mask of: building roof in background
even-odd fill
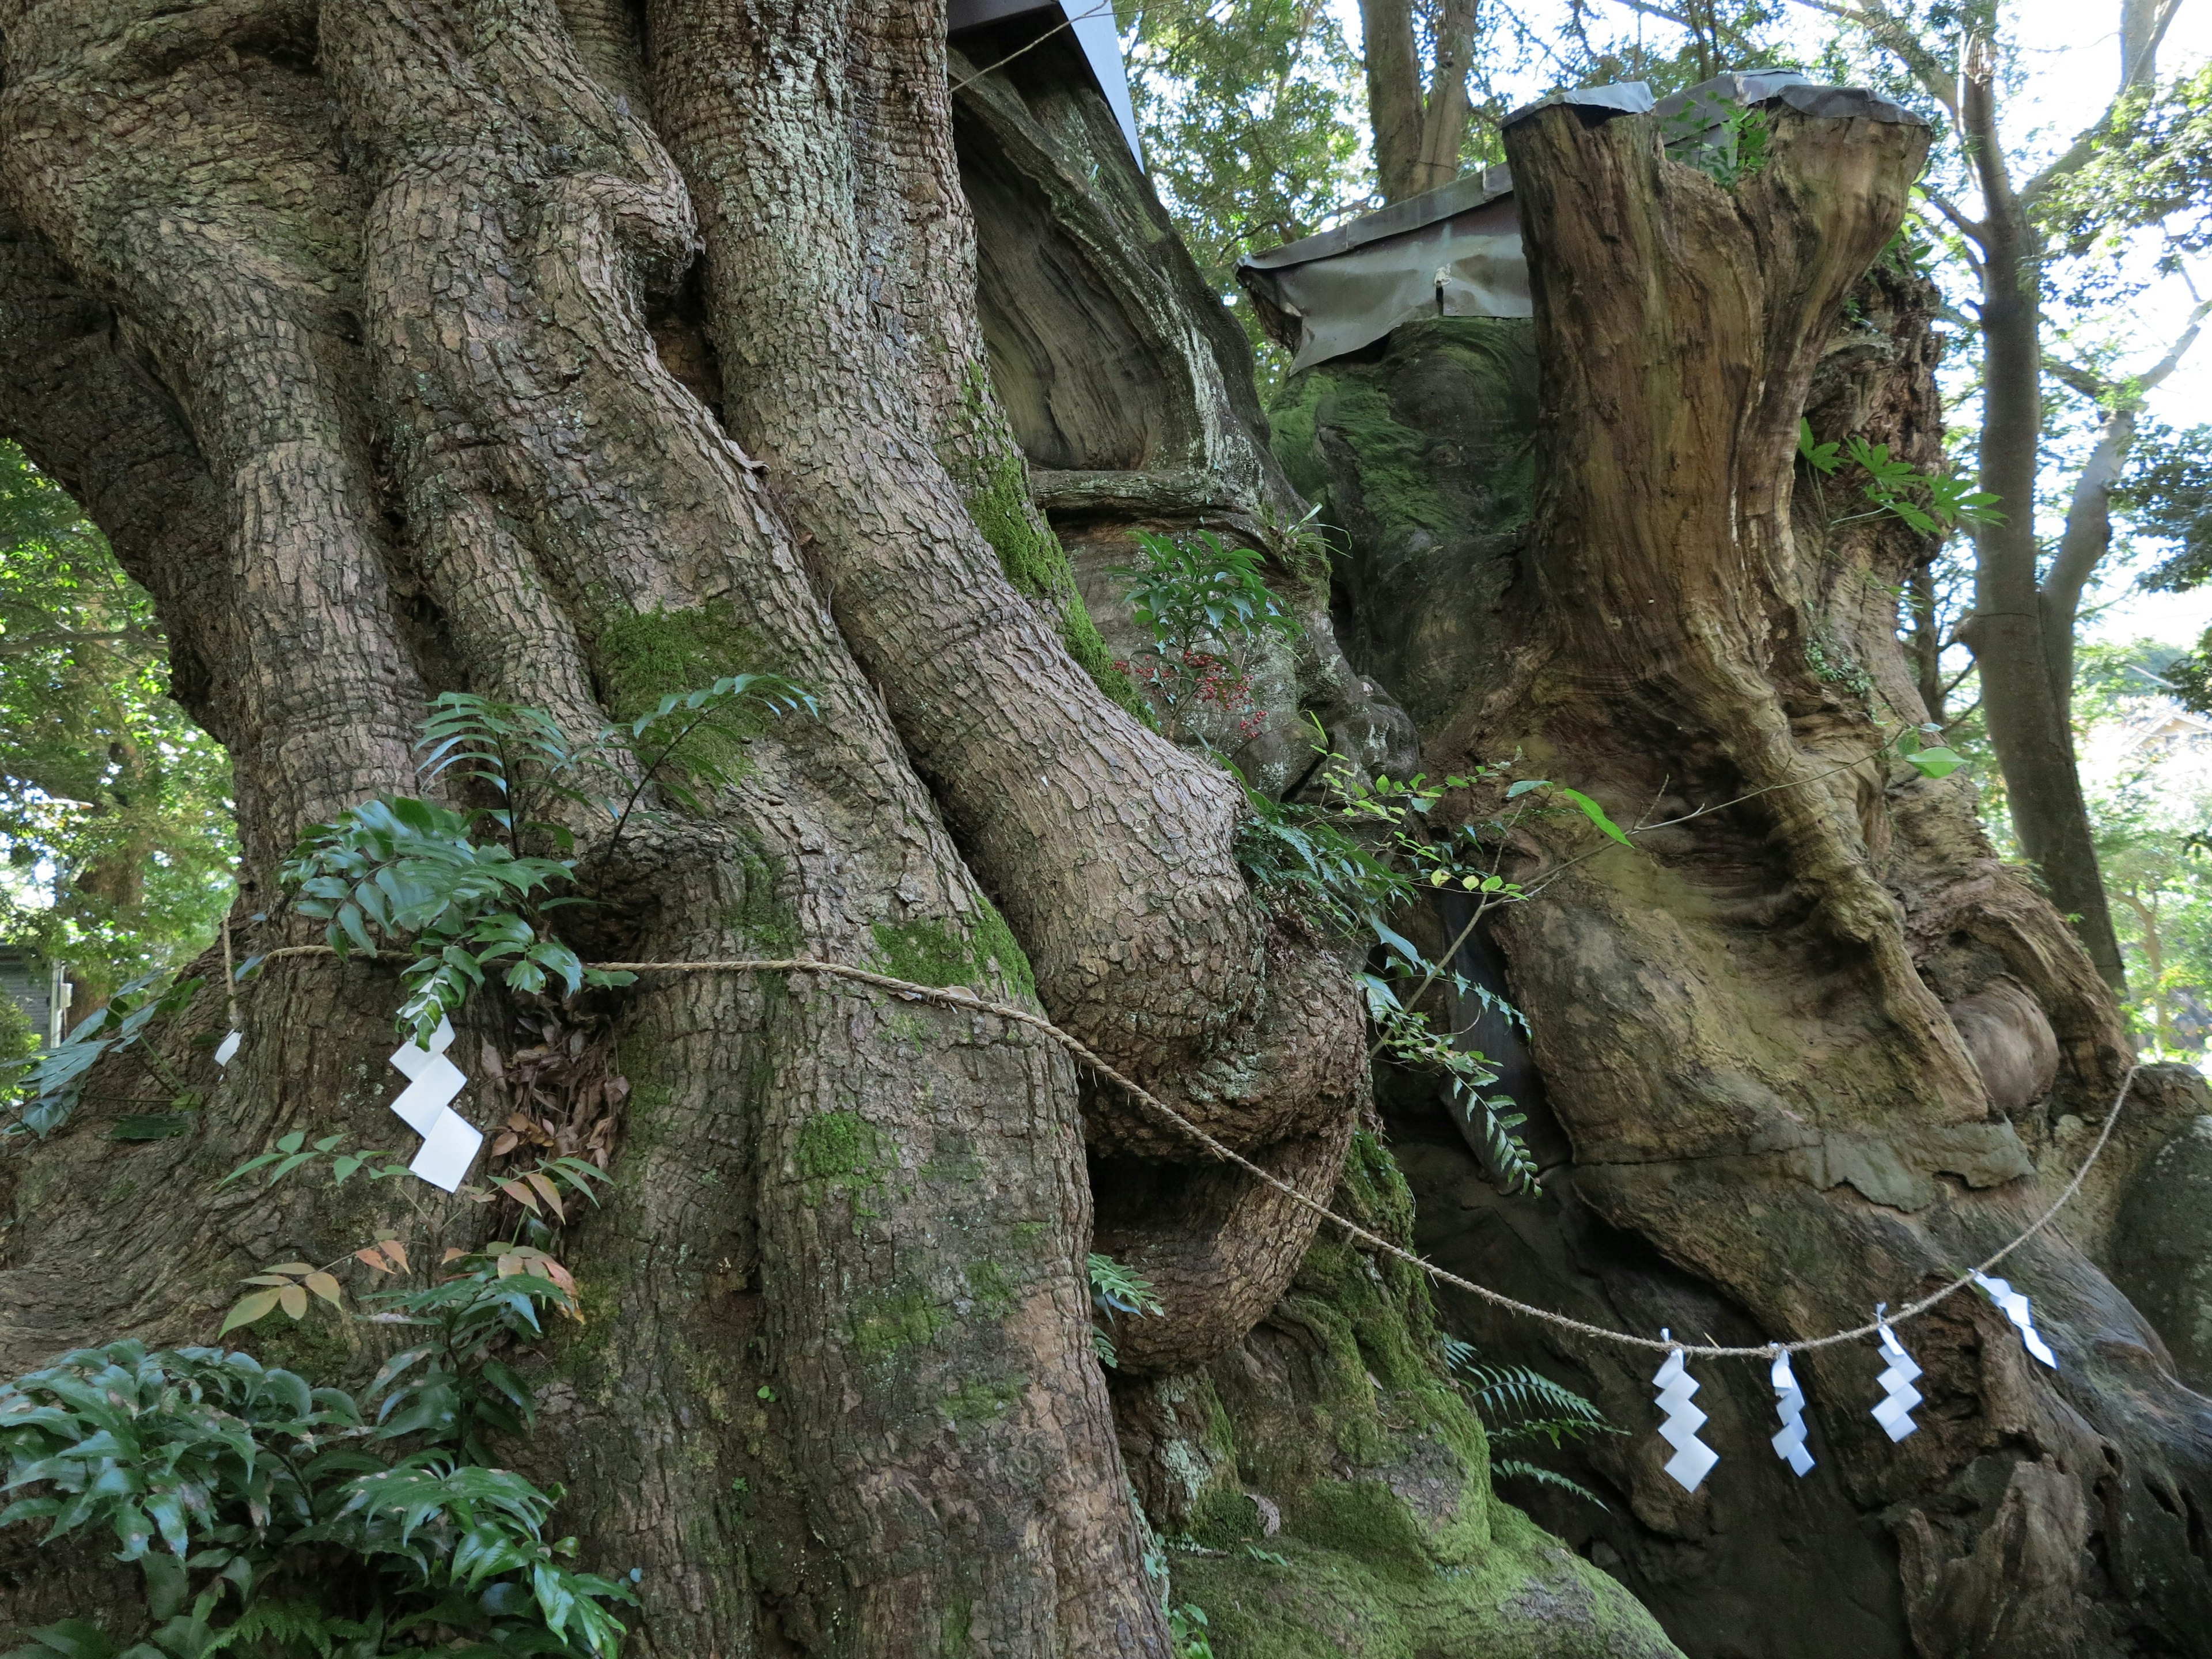
[[[1141,169],[1143,156],[1111,0],[948,0],[948,33],[951,34],[1012,18],[1052,14],[1071,31]]]

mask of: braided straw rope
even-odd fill
[[[593,963],[588,967],[609,972],[813,973],[858,981],[905,996],[998,1018],[1035,1030],[1206,1149],[1213,1157],[1243,1170],[1356,1239],[1443,1282],[1514,1312],[1600,1340],[1664,1353],[1679,1351],[1691,1357],[1770,1358],[1779,1353],[1809,1352],[1869,1338],[1925,1312],[1972,1282],[2045,1228],[2076,1193],[2108,1142],[2141,1066],[2130,1065],[2095,1141],[2079,1169],[2055,1200],[2024,1231],[1973,1268],[1886,1319],[1820,1337],[1756,1346],[1686,1345],[1612,1330],[1525,1303],[1449,1272],[1361,1226],[1234,1151],[1109,1064],[1078,1039],[1028,1010],[982,999],[963,988],[931,987],[849,965],[815,958]],[[283,946],[263,954],[261,960],[337,954],[328,945]],[[407,959],[404,953],[355,951],[353,956]]]

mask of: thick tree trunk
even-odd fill
[[[1268,547],[1300,508],[1261,443],[1243,341],[1183,252],[1062,39],[951,90],[941,10],[675,0],[0,3],[0,368],[10,433],[77,494],[161,608],[180,696],[234,755],[244,846],[240,952],[312,938],[272,888],[273,866],[305,825],[415,782],[408,744],[428,697],[456,686],[544,707],[577,732],[741,668],[782,672],[821,704],[748,740],[742,781],[615,846],[580,825],[589,912],[566,911],[586,953],[637,959],[822,957],[1037,1005],[1257,1162],[1327,1192],[1367,1104],[1358,1019],[1343,950],[1255,901],[1231,856],[1243,799],[1226,775],[1143,727],[1081,596],[1105,599],[1133,529],[1221,526]],[[568,1012],[629,1085],[609,1202],[568,1235],[591,1322],[532,1354],[544,1425],[514,1456],[563,1485],[587,1565],[643,1575],[632,1654],[1166,1654],[1165,1583],[1133,1485],[1174,1532],[1198,1490],[1260,1492],[1354,1625],[1391,1573],[1390,1616],[1440,1641],[1524,1652],[1665,1654],[1665,1639],[1620,1589],[1492,1498],[1480,1425],[1443,1378],[1420,1290],[1332,1245],[1307,1260],[1313,1217],[1076,1079],[1063,1052],[997,1023],[800,974],[780,981],[657,975]],[[278,961],[245,992],[246,1047],[217,1073],[213,996],[159,1041],[210,1103],[185,1137],[118,1144],[100,1083],[66,1132],[6,1168],[13,1218],[0,1264],[0,1368],[117,1336],[207,1340],[240,1276],[275,1258],[330,1259],[386,1225],[474,1243],[489,1212],[381,1189],[209,1193],[221,1174],[290,1128],[389,1142],[391,969],[308,957]],[[1258,665],[1267,719],[1237,757],[1255,785],[1281,790],[1304,766],[1308,714],[1357,762],[1406,769],[1407,725],[1338,653],[1317,594],[1283,571],[1309,629]],[[127,1633],[134,1587],[89,1555],[37,1555],[20,1528],[1,1539],[0,1630],[91,1612]],[[1119,1412],[1095,1356],[1083,1256],[1095,1243],[1154,1279],[1166,1311],[1120,1328]],[[331,1376],[374,1367],[381,1327],[257,1328],[264,1357]],[[1198,1484],[1162,1403],[1271,1364],[1283,1386],[1225,1395]],[[517,1047],[517,1006],[488,994],[466,1017],[459,1057]],[[1403,1233],[1403,1200],[1369,1142],[1346,1195]]]
[[[1571,812],[1523,818],[1510,845],[1518,878],[1547,883],[1460,964],[1527,1012],[1531,1044],[1497,1024],[1474,1039],[1503,1057],[1547,1176],[1540,1199],[1502,1199],[1487,1185],[1427,1086],[1401,1079],[1382,1093],[1431,1254],[1467,1275],[1599,1324],[1747,1344],[1848,1328],[1935,1285],[2014,1235],[2069,1177],[2117,1088],[2126,1053],[2112,1000],[2053,908],[2001,870],[1974,828],[1963,780],[1927,781],[1885,749],[1885,732],[1923,717],[1887,598],[1923,550],[1901,526],[1826,523],[1792,455],[1801,412],[1825,440],[1856,430],[1913,456],[1937,443],[1924,301],[1886,275],[1862,299],[1882,329],[1840,327],[1840,302],[1896,223],[1924,139],[1897,121],[1816,118],[1772,105],[1771,161],[1731,191],[1662,157],[1648,120],[1552,106],[1507,130],[1537,304],[1533,344],[1521,325],[1443,322],[1402,331],[1376,365],[1322,364],[1285,387],[1276,429],[1290,471],[1350,532],[1346,643],[1415,716],[1432,770],[1503,756],[1592,793],[1624,824],[1695,817],[1613,848]],[[1620,1502],[1609,1516],[1539,1496],[1534,1507],[1638,1591],[1692,1655],[2119,1655],[2149,1645],[2204,1653],[2212,1596],[2201,1517],[2212,1512],[2212,1415],[2172,1371],[2203,1304],[2185,1256],[2115,1222],[2154,1199],[2172,1228],[2204,1160],[2155,1156],[2206,1104],[2200,1085],[2155,1072],[2139,1078],[2121,1131],[2063,1224],[2009,1259],[2065,1367],[2042,1372],[1985,1302],[1958,1297],[1901,1333],[1929,1374],[1921,1431],[1893,1448],[1867,1419],[1878,1363],[1869,1343],[1801,1359],[1820,1468],[1801,1483],[1766,1449],[1773,1411],[1764,1367],[1693,1364],[1722,1463],[1694,1497],[1659,1472],[1668,1448],[1644,1433],[1598,1444],[1571,1467]],[[1444,1294],[1445,1319],[1486,1352],[1567,1375],[1632,1427],[1649,1421],[1648,1361]],[[2174,1310],[2174,1355],[2127,1298]]]

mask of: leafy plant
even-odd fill
[[[509,1200],[517,1206],[517,1219],[538,1242],[502,1245],[491,1256],[501,1279],[526,1273],[551,1281],[571,1299],[576,1286],[559,1261],[542,1247],[568,1218],[568,1203],[579,1196],[596,1205],[599,1188],[611,1178],[593,1164],[574,1157],[558,1156],[489,1176],[487,1185],[462,1185],[455,1195],[479,1205]],[[309,1291],[343,1313],[343,1288],[331,1274],[350,1259],[380,1273],[411,1272],[406,1247],[389,1228],[373,1243],[320,1267],[301,1262],[276,1263],[244,1279],[252,1289],[228,1311],[219,1336],[282,1310],[296,1322],[310,1310]],[[382,1149],[346,1148],[343,1135],[330,1134],[308,1146],[303,1132],[295,1131],[222,1177],[217,1188],[267,1170],[269,1186],[319,1163],[327,1162],[332,1186],[340,1186],[365,1169],[370,1180],[387,1180],[410,1173],[405,1166]],[[447,1251],[447,1261],[459,1259],[458,1252]],[[562,1310],[574,1314],[573,1299]],[[371,1304],[389,1298],[371,1296]]]
[[[1724,188],[1734,190],[1746,179],[1761,171],[1768,162],[1771,126],[1765,112],[1755,106],[1729,106],[1715,100],[1693,100],[1666,123],[1666,144],[1670,155],[1705,173]]]
[[[1871,511],[1830,520],[1832,526],[1887,512],[1923,535],[1948,532],[1961,524],[1981,525],[2002,521],[1994,494],[1974,488],[1971,481],[1921,469],[1892,457],[1887,445],[1869,443],[1855,434],[1839,442],[1816,443],[1808,421],[1801,418],[1798,454],[1820,477],[1834,477],[1849,462],[1867,475],[1861,493],[1876,504]]]
[[[198,1106],[198,1095],[185,1087],[145,1038],[155,1021],[185,1009],[204,983],[198,976],[163,987],[164,974],[153,974],[132,981],[70,1030],[62,1042],[42,1052],[0,1063],[0,1078],[13,1074],[18,1092],[25,1097],[2,1133],[45,1138],[66,1121],[76,1108],[90,1071],[106,1054],[128,1050],[138,1058],[168,1097],[173,1111],[183,1112]]]
[[[1206,641],[1236,641],[1270,630],[1291,638],[1298,632],[1298,624],[1271,592],[1263,577],[1264,557],[1254,549],[1233,547],[1215,532],[1206,529],[1187,541],[1140,531],[1135,538],[1144,561],[1140,567],[1117,568],[1113,574],[1130,579],[1125,593],[1139,624],[1152,633],[1154,651],[1164,656],[1188,650]]]
[[[1151,1280],[1106,1255],[1091,1252],[1087,1258],[1087,1271],[1094,1311],[1101,1322],[1093,1328],[1093,1346],[1103,1364],[1115,1367],[1119,1359],[1108,1329],[1118,1316],[1154,1316],[1164,1310],[1154,1294]]]
[[[325,940],[340,955],[392,944],[413,953],[401,976],[407,993],[398,1015],[399,1028],[422,1043],[494,973],[512,990],[539,995],[557,980],[565,996],[587,987],[627,984],[633,976],[586,968],[550,926],[550,912],[577,902],[574,831],[549,815],[564,805],[608,822],[607,857],[653,791],[695,811],[707,791],[734,783],[738,763],[707,735],[740,733],[746,720],[816,708],[810,695],[774,675],[743,674],[665,698],[626,726],[604,726],[585,743],[574,743],[544,711],[458,692],[440,696],[422,730],[419,771],[427,782],[449,775],[489,796],[496,805],[463,811],[412,798],[381,797],[308,830],[281,872],[303,914],[326,921]]]
[[[1260,890],[1352,937],[1372,940],[1388,966],[1359,975],[1376,1035],[1370,1056],[1388,1054],[1402,1066],[1443,1073],[1455,1106],[1473,1129],[1494,1175],[1506,1192],[1535,1191],[1539,1168],[1516,1132],[1525,1120],[1508,1097],[1490,1091],[1499,1074],[1484,1054],[1433,1028],[1417,1005],[1438,981],[1517,1021],[1510,1005],[1447,964],[1490,909],[1528,896],[1495,867],[1505,836],[1522,815],[1558,800],[1617,843],[1629,844],[1629,836],[1587,793],[1544,779],[1515,780],[1504,792],[1511,816],[1437,836],[1427,828],[1427,817],[1447,793],[1494,780],[1502,766],[1477,766],[1464,775],[1362,780],[1343,757],[1328,752],[1319,769],[1320,800],[1282,803],[1247,788],[1249,811],[1237,846],[1240,861]],[[1474,899],[1474,912],[1438,962],[1432,962],[1392,923],[1391,915],[1423,890],[1455,892]],[[1418,978],[1413,993],[1402,997],[1392,983],[1391,970]]]
[[[1243,737],[1255,734],[1263,718],[1253,700],[1246,658],[1250,642],[1270,631],[1289,639],[1299,634],[1301,626],[1269,589],[1262,574],[1264,559],[1255,550],[1233,547],[1212,531],[1201,531],[1194,538],[1181,540],[1148,532],[1136,534],[1142,565],[1119,568],[1112,573],[1128,580],[1125,593],[1138,623],[1152,635],[1147,661],[1115,665],[1147,689],[1164,716],[1168,736],[1179,740],[1189,736],[1194,715],[1209,703],[1236,721]]]
[[[1195,1604],[1182,1603],[1169,1607],[1170,1631],[1176,1659],[1214,1659],[1208,1634],[1208,1619],[1203,1609]]]
[[[1522,1441],[1542,1439],[1554,1449],[1591,1435],[1622,1433],[1592,1401],[1525,1365],[1488,1366],[1475,1363],[1475,1348],[1463,1341],[1446,1335],[1439,1342],[1448,1368],[1460,1374],[1493,1449]],[[1523,1479],[1563,1490],[1604,1508],[1604,1503],[1581,1484],[1561,1474],[1518,1458],[1492,1458],[1493,1477]]]
[[[0,1389],[0,1447],[8,1459],[7,1491],[23,1493],[0,1512],[0,1527],[44,1521],[47,1543],[94,1528],[110,1532],[144,1577],[151,1630],[127,1647],[82,1619],[38,1630],[9,1659],[199,1659],[221,1650],[296,1659],[416,1651],[436,1632],[457,1633],[440,1651],[465,1656],[612,1655],[624,1630],[613,1607],[637,1599],[629,1586],[574,1568],[574,1540],[544,1535],[559,1493],[485,1462],[471,1438],[496,1414],[430,1403],[427,1386],[392,1395],[374,1422],[353,1395],[222,1348],[155,1351],[126,1340],[76,1352]],[[483,1352],[490,1324],[451,1313],[482,1294],[480,1266],[460,1274],[461,1292],[412,1293],[409,1312],[463,1338],[435,1347],[434,1370],[454,1403],[495,1388],[508,1422],[526,1420],[526,1388]],[[558,1287],[541,1279],[510,1291],[491,1324],[537,1328],[514,1305],[560,1298]],[[391,1382],[391,1364],[369,1395]]]

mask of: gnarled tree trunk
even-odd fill
[[[1263,543],[1298,509],[1261,441],[1243,343],[1176,240],[1062,37],[969,64],[948,54],[941,9],[680,0],[0,0],[0,356],[10,434],[74,490],[161,608],[180,697],[234,756],[244,853],[240,953],[313,937],[275,890],[275,866],[303,828],[377,793],[413,792],[412,732],[431,696],[457,687],[538,706],[579,733],[738,669],[775,670],[820,703],[749,738],[740,781],[616,842],[583,825],[574,942],[591,957],[828,958],[1036,1005],[1231,1145],[1316,1190],[1332,1187],[1368,1102],[1358,1018],[1344,950],[1261,905],[1231,855],[1243,798],[1224,771],[1147,730],[1088,609],[1134,528],[1220,525]],[[1431,1641],[1534,1652],[1666,1653],[1656,1626],[1619,1588],[1493,1499],[1480,1426],[1442,1376],[1423,1293],[1334,1245],[1307,1260],[1314,1219],[1109,1093],[1081,1094],[1066,1054],[1024,1030],[818,975],[658,976],[569,1012],[629,1083],[609,1200],[568,1236],[590,1321],[530,1355],[544,1425],[514,1455],[570,1493],[562,1516],[594,1568],[640,1572],[635,1654],[1165,1654],[1165,1583],[1133,1485],[1173,1532],[1209,1494],[1310,1565],[1361,1628],[1380,1604]],[[419,1230],[393,1188],[211,1190],[220,1175],[289,1129],[387,1143],[395,982],[389,963],[279,959],[244,991],[245,1047],[217,1073],[218,996],[158,1040],[209,1103],[184,1137],[117,1143],[99,1082],[67,1130],[7,1167],[12,1216],[0,1265],[0,1367],[15,1373],[79,1343],[210,1340],[240,1276],[276,1258],[331,1259],[386,1226]],[[1305,711],[1351,756],[1401,763],[1407,726],[1346,663],[1316,610],[1303,644],[1262,664],[1268,720],[1241,757],[1261,784],[1289,783]],[[0,1586],[0,1629],[91,1614],[127,1636],[136,1589],[94,1553],[39,1553],[15,1528]],[[1121,1328],[1120,1413],[1095,1356],[1083,1258],[1095,1239],[1156,1281],[1165,1311]],[[374,1366],[380,1327],[256,1330],[264,1358],[333,1378]],[[1222,1365],[1243,1366],[1194,1479],[1169,1414]],[[479,1079],[528,1011],[489,994],[470,1009],[457,1057]],[[1402,1194],[1366,1143],[1346,1201],[1404,1231]],[[483,1238],[489,1212],[432,1203],[428,1218],[455,1243]]]
[[[1650,830],[1617,848],[1572,811],[1522,818],[1512,842],[1516,875],[1545,890],[1476,940],[1461,965],[1527,1012],[1527,1045],[1467,999],[1455,1021],[1504,1060],[1547,1173],[1540,1197],[1499,1197],[1418,1079],[1381,1090],[1429,1251],[1464,1274],[1604,1327],[1734,1345],[1827,1334],[1926,1292],[2020,1232],[2072,1175],[2114,1097],[2127,1057],[2112,999],[2057,913],[1990,855],[1961,780],[1923,778],[1887,741],[1923,714],[1896,635],[1895,597],[1926,547],[1893,521],[1832,524],[1817,476],[1794,463],[1801,413],[1823,441],[1856,431],[1923,460],[1938,451],[1927,301],[1914,281],[1876,271],[1847,323],[1842,304],[1893,228],[1924,139],[1882,106],[1838,119],[1770,104],[1770,159],[1730,187],[1664,157],[1650,119],[1553,105],[1507,130],[1536,298],[1534,325],[1445,320],[1401,330],[1376,362],[1321,364],[1285,387],[1275,428],[1289,471],[1351,535],[1341,611],[1347,648],[1407,704],[1434,771],[1512,755]],[[2212,1621],[2212,1412],[2129,1297],[2177,1310],[2176,1352],[2200,1364],[2203,1296],[2190,1243],[2163,1244],[2126,1223],[2137,1205],[2181,1227],[2204,1177],[2201,1133],[2166,1144],[2206,1105],[2193,1078],[2142,1073],[2114,1142],[2073,1208],[2007,1261],[2063,1362],[2046,1373],[1978,1296],[1957,1296],[1899,1333],[1928,1373],[1918,1433],[1893,1447],[1868,1419],[1880,1362],[1870,1342],[1801,1357],[1818,1468],[1802,1483],[1767,1449],[1773,1408],[1764,1364],[1693,1361],[1720,1465],[1694,1496],[1661,1473],[1668,1448],[1644,1434],[1595,1443],[1569,1467],[1618,1502],[1609,1514],[1538,1493],[1534,1509],[1638,1592],[1689,1654],[2090,1656],[2205,1651]],[[1586,1388],[1623,1424],[1649,1421],[1649,1358],[1445,1294],[1445,1322],[1496,1359],[1523,1359]]]

